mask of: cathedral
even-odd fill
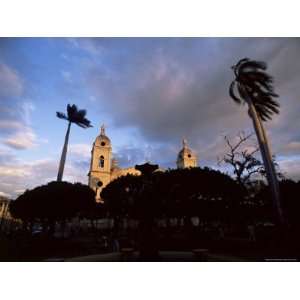
[[[105,131],[104,125],[101,126],[100,134],[96,138],[92,148],[91,154],[91,158],[90,169],[88,175],[88,183],[90,187],[96,192],[96,200],[100,203],[100,194],[102,189],[108,184],[115,179],[123,175],[131,174],[134,175],[139,175],[142,173],[134,168],[136,167],[120,168],[117,163],[116,159],[112,157],[112,147],[110,139],[106,136]],[[189,148],[185,139],[184,139],[182,148],[178,154],[176,163],[178,168],[182,168],[197,167],[197,157],[193,151]]]

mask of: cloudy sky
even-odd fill
[[[228,96],[228,87],[233,77],[230,67],[243,57],[267,61],[270,73],[274,76],[276,92],[280,95],[281,113],[266,125],[272,148],[283,171],[289,177],[300,179],[300,59],[300,40],[296,38],[100,38],[93,39],[33,38],[0,38],[0,194],[15,197],[26,189],[55,179],[67,124],[62,120],[56,118],[55,111],[65,111],[68,102],[88,110],[87,116],[95,127],[86,129],[72,125],[64,179],[86,183],[92,144],[98,134],[102,123],[106,124],[106,132],[112,141],[114,154],[121,166],[125,167],[150,160],[164,167],[175,167],[176,156],[181,147],[181,140],[185,136],[191,148],[197,152],[200,166],[218,167],[216,158],[225,152],[223,135],[235,136],[240,130],[252,131],[252,125],[245,106],[238,107]]]

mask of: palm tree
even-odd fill
[[[273,78],[267,73],[265,71],[267,67],[266,63],[245,58],[239,61],[236,65],[232,66],[235,76],[235,80],[230,84],[229,93],[232,99],[238,104],[248,104],[248,113],[253,122],[266,172],[268,181],[271,188],[275,208],[278,215],[279,223],[284,224],[285,223],[280,201],[279,186],[266,133],[263,125],[263,121],[271,120],[273,114],[279,114],[279,103],[274,98],[278,97],[273,88]]]
[[[86,114],[86,110],[78,110],[77,106],[73,104],[72,107],[69,103],[67,106],[67,115],[61,112],[56,112],[57,117],[68,121],[68,127],[67,131],[60,161],[58,173],[57,177],[57,181],[62,181],[63,174],[67,151],[69,136],[71,124],[74,123],[79,126],[83,128],[93,127],[92,126],[87,118],[85,118]]]

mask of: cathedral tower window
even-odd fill
[[[99,160],[99,164],[100,168],[104,168],[104,156],[101,155]]]

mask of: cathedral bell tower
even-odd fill
[[[108,184],[111,180],[111,163],[112,153],[111,142],[109,138],[105,134],[105,128],[102,124],[100,133],[95,140],[91,153],[91,159],[90,170],[88,174],[89,178],[89,187],[93,189],[96,193],[96,201],[100,201],[100,195],[102,188]]]
[[[197,167],[197,157],[189,147],[188,147],[186,139],[183,139],[183,147],[181,151],[179,153],[177,159],[177,168],[182,168]]]

